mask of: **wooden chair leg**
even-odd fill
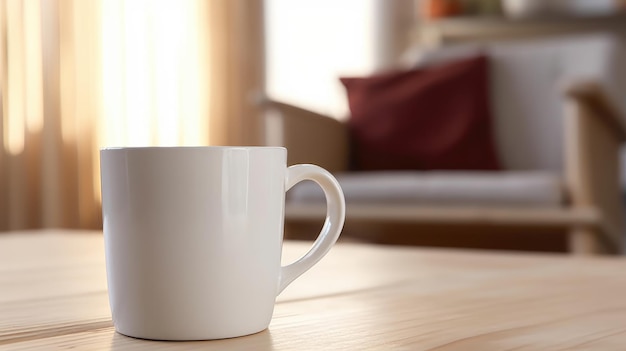
[[[601,239],[600,234],[595,230],[591,228],[573,228],[569,234],[569,241],[570,253],[578,255],[589,255],[610,253],[609,249]]]

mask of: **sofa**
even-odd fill
[[[620,146],[626,137],[626,121],[622,112],[626,101],[626,75],[621,64],[624,50],[620,39],[605,34],[543,40],[463,45],[409,53],[400,65],[402,69],[425,69],[481,52],[490,57],[489,90],[495,143],[503,170],[389,170],[359,171],[352,168],[354,139],[350,123],[269,98],[265,99],[265,144],[287,146],[289,163],[311,163],[321,165],[336,175],[346,195],[347,209],[346,236],[386,243],[411,243],[415,237],[445,236],[445,228],[456,227],[457,235],[469,243],[482,232],[497,228],[499,232],[511,232],[514,238],[527,237],[536,242],[549,241],[561,235],[565,251],[576,253],[620,253],[624,245],[624,227],[619,168]],[[289,191],[286,207],[286,230],[288,236],[302,228],[319,226],[325,212],[323,193],[312,183],[304,183]],[[488,242],[498,241],[497,236],[491,236]],[[514,244],[500,248],[516,249]],[[371,228],[377,228],[377,233],[369,234]]]

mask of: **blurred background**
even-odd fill
[[[0,137],[2,148],[0,155],[0,230],[46,227],[101,228],[98,148],[105,146],[193,145],[258,144],[252,134],[257,123],[254,108],[248,101],[252,95],[264,91],[263,3],[255,1],[145,1],[1,0],[0,5],[0,40],[1,114]]]
[[[479,51],[497,57],[504,49],[484,49],[491,43],[537,42],[542,47],[558,47],[556,39],[563,38],[567,58],[567,70],[557,67],[553,71],[576,70],[577,62],[572,38],[602,34],[614,46],[626,38],[626,2],[614,0],[569,0],[547,1],[525,0],[207,0],[87,0],[0,0],[0,231],[34,228],[101,228],[98,149],[107,146],[192,145],[241,145],[286,144],[284,120],[279,128],[265,119],[271,102],[293,111],[325,117],[350,126],[354,105],[339,77],[370,77],[399,70],[426,69],[427,53],[470,44],[481,45]],[[626,92],[610,81],[608,94],[619,109],[626,101]],[[602,62],[603,82],[623,63],[602,57],[596,61]],[[346,144],[328,154],[355,154],[350,136]],[[526,170],[531,164],[502,161],[506,170]],[[558,207],[571,203],[572,196],[566,193],[555,195]],[[564,165],[539,162],[540,169],[560,171]],[[351,166],[337,166],[337,175],[356,170]],[[621,180],[612,194],[620,198],[625,181]],[[516,58],[534,49],[512,49]],[[311,128],[308,133],[322,140],[326,135]],[[554,96],[562,96],[562,91],[554,80]],[[295,162],[316,161],[314,157],[291,159]],[[603,52],[604,45],[582,47]],[[605,159],[621,170],[618,159]],[[294,146],[294,154],[301,155],[301,146]],[[315,209],[305,207],[300,211],[317,213]],[[318,162],[334,171],[334,164]],[[534,145],[533,139],[525,139],[525,145]],[[293,220],[304,219],[295,211]],[[552,188],[564,188],[565,180]],[[530,90],[520,95],[533,97]]]

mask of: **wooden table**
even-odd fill
[[[320,264],[295,282],[279,297],[269,330],[250,336],[226,340],[195,342],[159,342],[133,339],[114,332],[108,307],[102,237],[100,233],[50,231],[0,234],[0,349],[15,350],[31,349],[142,350],[369,350],[622,350],[626,349],[626,260],[618,258],[588,258],[561,256],[384,247],[354,244],[338,244]],[[290,243],[285,244],[284,255],[287,260],[294,258],[307,249],[307,243]]]

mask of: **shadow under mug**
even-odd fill
[[[235,337],[256,333],[267,328],[271,320],[276,296],[289,284],[319,261],[337,240],[345,220],[345,200],[339,184],[329,172],[315,165],[286,166],[287,149],[279,147],[146,147],[142,148],[106,148],[101,150],[102,204],[109,299],[115,328],[121,334],[139,338],[163,340],[203,340]],[[306,179],[316,181],[326,193],[327,215],[322,231],[309,252],[292,264],[282,267],[280,262],[284,227],[285,192],[295,184]]]

